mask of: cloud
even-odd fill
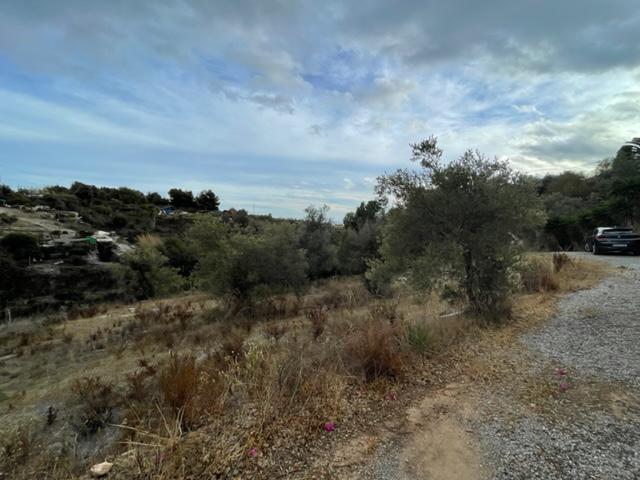
[[[0,161],[13,166],[4,175],[18,182],[35,179],[45,168],[52,183],[68,178],[66,173],[124,183],[135,180],[158,164],[183,173],[178,180],[194,184],[204,177],[221,184],[234,202],[242,202],[245,182],[265,193],[261,203],[289,213],[304,203],[330,203],[344,208],[370,194],[376,175],[408,164],[409,144],[435,133],[450,160],[470,147],[513,161],[518,168],[536,173],[572,168],[588,171],[602,158],[613,155],[622,142],[639,135],[640,101],[640,45],[637,27],[640,21],[636,0],[504,1],[470,2],[466,0],[393,2],[379,0],[314,2],[310,0],[291,2],[177,0],[87,3],[80,0],[45,2],[9,0],[0,5]],[[297,179],[278,184],[280,177],[293,175]],[[303,197],[297,187],[308,181]],[[120,166],[104,170],[102,163]]]

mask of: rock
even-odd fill
[[[107,462],[103,462],[94,465],[91,467],[90,472],[93,477],[102,477],[108,474],[112,467],[113,467],[113,463]]]

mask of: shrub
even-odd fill
[[[553,264],[553,268],[555,273],[559,273],[565,266],[573,263],[570,257],[565,253],[554,253],[552,258]]]
[[[393,174],[379,177],[377,191],[382,198],[393,197],[396,205],[388,214],[383,232],[381,249],[383,264],[374,263],[375,271],[368,277],[386,279],[389,272],[405,275],[417,289],[435,289],[443,279],[452,280],[462,288],[473,313],[486,320],[497,321],[509,313],[509,271],[516,262],[520,243],[514,238],[542,221],[541,204],[531,182],[511,169],[507,162],[488,159],[478,152],[468,150],[458,160],[444,163],[436,138],[432,137],[412,147],[412,160],[420,164],[419,170],[399,170]]]
[[[405,324],[405,340],[412,350],[413,350],[420,354],[426,354],[431,350],[433,343],[433,334],[431,328],[423,321],[416,321]]]
[[[306,312],[305,317],[310,321],[312,334],[314,339],[317,340],[322,334],[324,332],[327,321],[327,314],[324,308],[320,304],[312,307]]]
[[[296,246],[298,242],[298,233],[295,226],[283,223],[265,226],[263,231],[257,234],[230,233],[220,221],[215,219],[197,222],[188,234],[200,259],[195,275],[203,289],[232,298],[237,302],[236,311],[249,304],[257,298],[263,298],[276,292],[292,289],[299,290],[306,282],[306,264],[303,251]]]
[[[347,361],[355,371],[362,374],[367,381],[372,381],[382,377],[397,378],[401,373],[404,362],[404,356],[400,349],[399,343],[393,326],[387,323],[372,321],[362,326],[351,334],[346,341],[345,350]]]
[[[196,412],[194,406],[199,387],[199,370],[196,364],[195,358],[190,354],[180,355],[172,353],[166,366],[160,373],[159,382],[160,388],[165,402],[172,410],[176,417],[181,418],[184,427],[190,428],[196,419]]]
[[[542,259],[536,258],[530,258],[519,264],[518,267],[522,289],[528,293],[543,292],[549,292],[558,290],[559,286],[558,282],[555,278],[550,264]]]
[[[398,311],[398,302],[382,301],[375,301],[369,308],[369,313],[370,317],[374,320],[379,320],[387,322],[392,324],[401,319],[402,315]]]
[[[16,260],[25,260],[31,258],[40,256],[40,249],[38,239],[32,235],[21,233],[9,233],[0,239],[0,246],[12,256]]]
[[[130,269],[125,274],[125,280],[129,290],[139,299],[163,296],[178,292],[184,286],[184,281],[177,271],[168,265],[168,259],[156,248],[154,237],[146,236],[139,239],[139,243],[134,250],[123,257],[123,263]]]
[[[118,399],[111,384],[105,383],[98,377],[85,377],[74,382],[72,386],[72,390],[76,395],[82,405],[81,422],[79,429],[82,434],[93,434],[108,424],[111,420],[113,410],[117,404]]]

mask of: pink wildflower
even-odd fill
[[[397,398],[396,394],[394,392],[390,392],[387,396],[387,399],[391,401],[395,401]]]
[[[567,371],[563,368],[560,367],[556,369],[556,373],[560,376],[562,376],[566,375]]]
[[[324,429],[328,432],[332,432],[335,430],[335,426],[334,422],[330,421],[329,421],[324,424]]]
[[[560,392],[565,392],[569,387],[568,383],[564,382],[562,382],[559,384],[559,388]]]
[[[254,447],[249,450],[248,455],[251,457],[256,457],[258,453],[257,449],[258,448]]]

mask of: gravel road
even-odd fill
[[[556,315],[540,328],[524,333],[510,355],[518,366],[514,374],[521,386],[481,388],[470,397],[475,415],[465,416],[458,411],[418,407],[427,420],[417,425],[408,438],[397,438],[380,450],[374,461],[361,472],[358,479],[393,480],[453,480],[490,479],[494,480],[557,479],[623,480],[640,479],[640,257],[571,253],[572,257],[605,262],[616,268],[618,272],[591,289],[574,293],[562,299]],[[455,422],[463,428],[457,436],[443,435],[446,430],[434,428],[445,420]],[[540,384],[554,389],[551,394],[544,390],[540,397],[521,395],[528,388]],[[459,464],[474,463],[471,470],[460,471]],[[434,438],[420,444],[420,437]],[[557,372],[557,368],[566,369],[566,375]],[[560,393],[560,383],[568,387]],[[428,467],[439,464],[440,471]]]
[[[619,274],[610,277],[594,288],[567,296],[560,302],[558,314],[542,327],[523,336],[521,341],[537,354],[538,360],[530,366],[532,371],[540,370],[550,363],[568,371],[566,383],[571,391],[553,407],[552,413],[532,414],[508,420],[504,412],[510,410],[509,398],[489,398],[486,404],[497,409],[474,426],[478,431],[484,455],[493,465],[493,479],[640,479],[640,258],[629,256],[593,256],[588,257],[620,268]],[[572,254],[580,259],[587,254]]]

